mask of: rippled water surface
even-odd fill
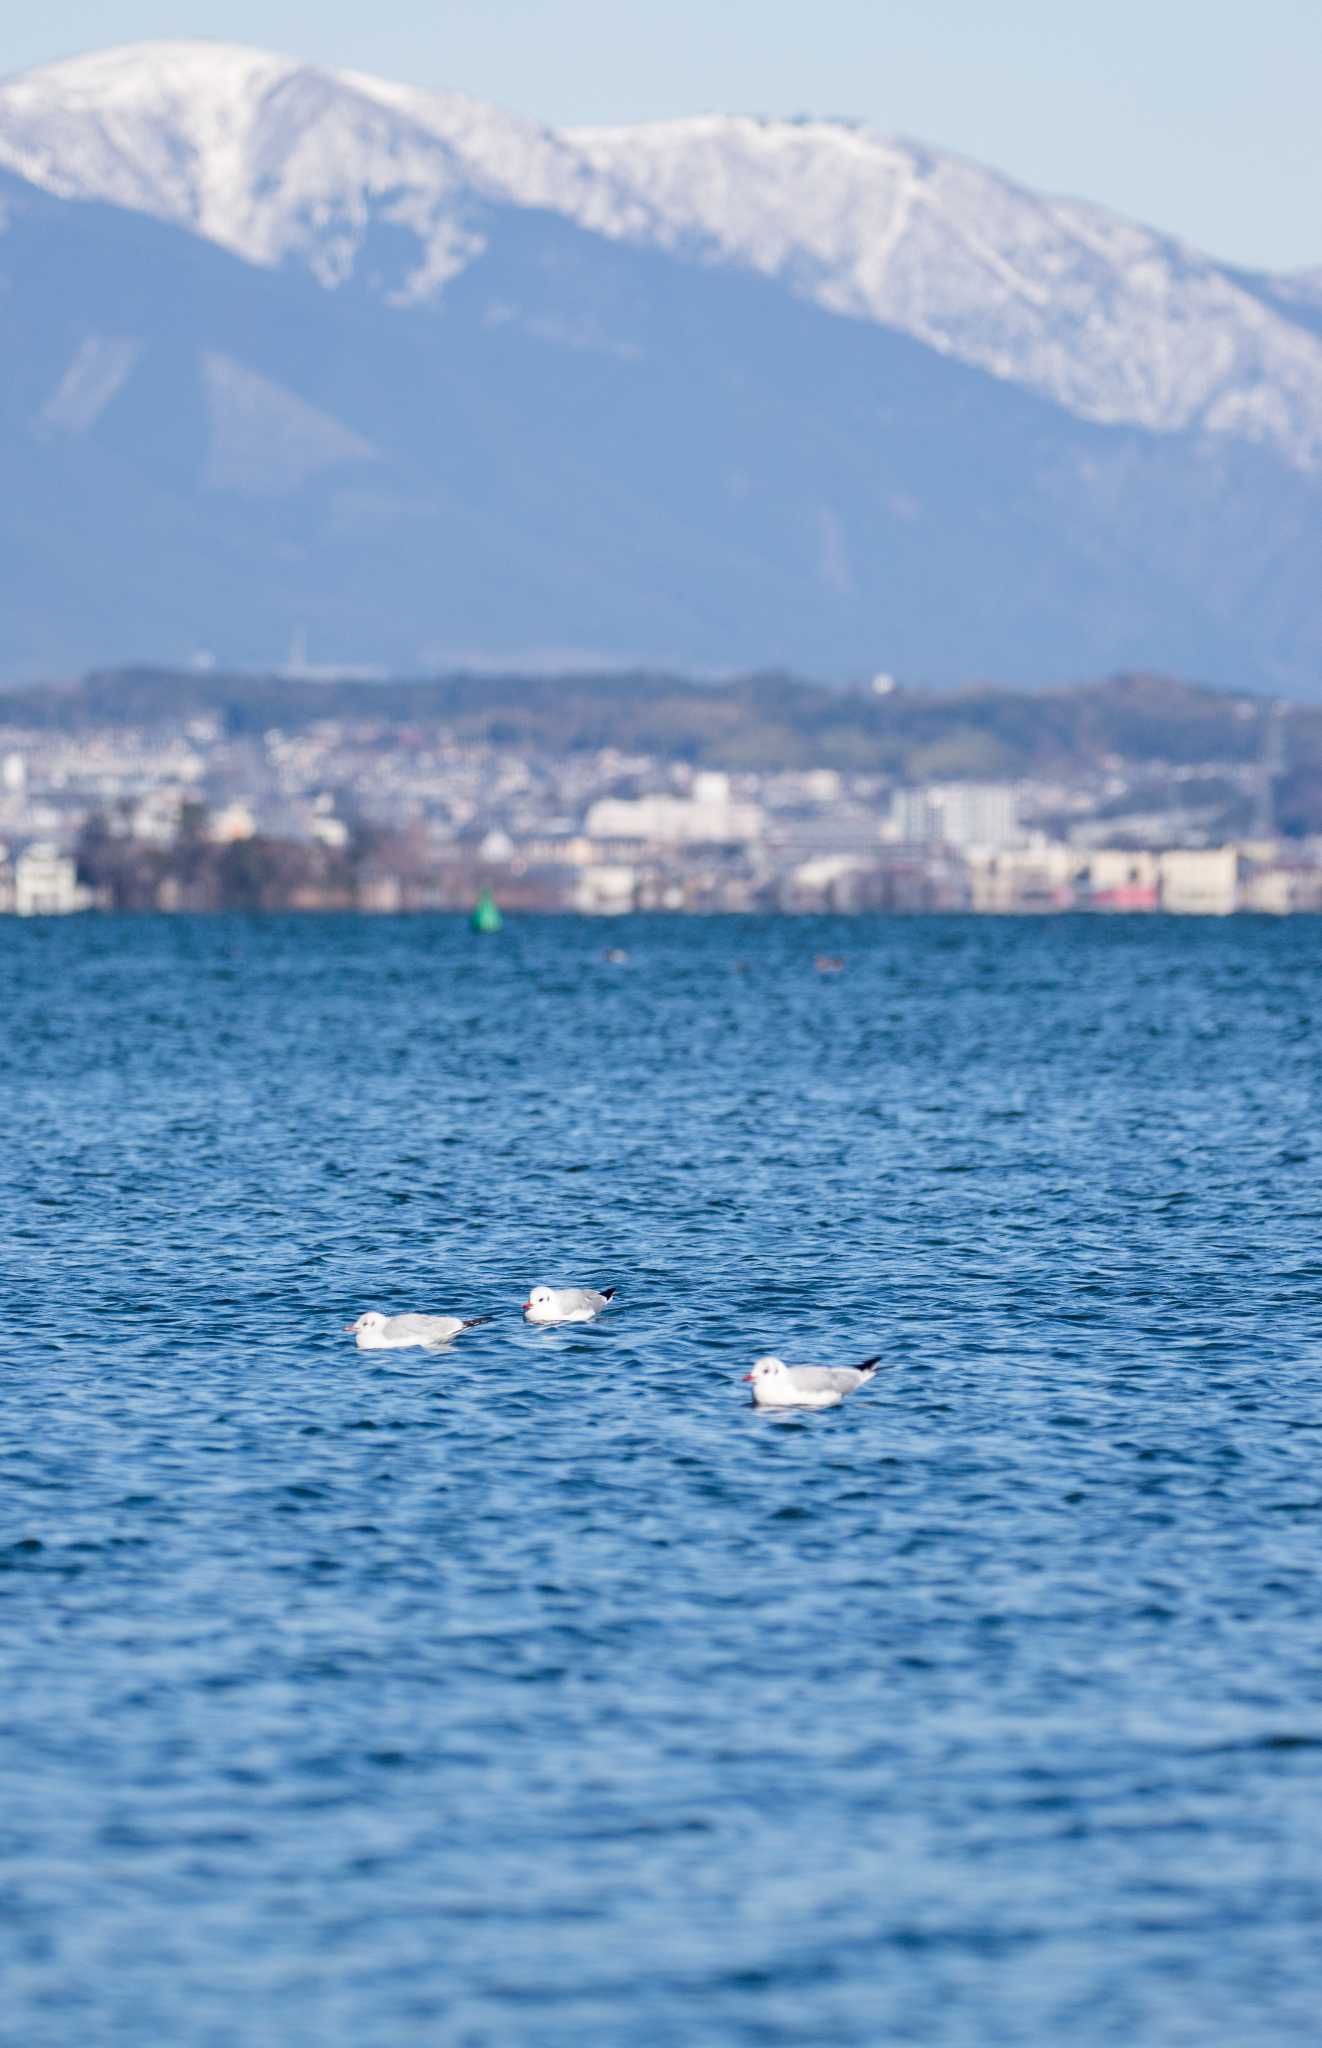
[[[5,1269],[0,1407],[0,2036],[8,2043],[393,2048],[774,2048],[774,2044],[1258,2048],[1316,2042],[1322,1999],[1322,929],[1316,922],[528,921],[484,940],[450,919],[0,922],[0,1233]],[[837,1411],[779,1418],[751,1411],[739,1376],[764,1349],[828,1363],[884,1352],[887,1371]],[[446,1352],[358,1353],[342,1325],[365,1306],[493,1315]],[[620,1303],[597,1327],[527,1330],[517,1307],[534,1281],[617,1284]]]

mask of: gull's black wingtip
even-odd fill
[[[464,1320],[462,1328],[470,1328],[488,1324],[493,1320],[490,1314]]]
[[[603,1299],[607,1301],[613,1300],[617,1291],[614,1287],[600,1290]]]
[[[875,1356],[865,1359],[857,1369],[861,1371],[868,1371],[877,1368],[882,1361],[880,1354]]]

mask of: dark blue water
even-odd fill
[[[0,1439],[0,2031],[6,2043],[395,2048],[761,2048],[763,2044],[1279,2048],[1317,2041],[1322,1990],[1322,930],[1316,922],[532,921],[483,940],[448,919],[0,923],[0,1234],[4,1263]],[[881,1349],[888,1371],[838,1411],[776,1419],[749,1410],[739,1376],[761,1350],[842,1363]],[[357,1353],[341,1325],[365,1306],[494,1314],[446,1353]],[[593,1328],[525,1330],[517,1306],[534,1281],[617,1284],[620,1307]],[[846,954],[842,976],[812,971],[819,949]]]

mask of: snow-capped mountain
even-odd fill
[[[456,94],[429,94],[359,74],[329,72],[256,50],[204,41],[131,45],[59,63],[0,84],[0,162],[58,196],[106,201],[184,226],[256,264],[301,260],[321,283],[332,288],[352,277],[373,231],[383,225],[404,231],[412,261],[391,290],[401,304],[432,298],[481,245],[466,225],[474,200],[494,198],[549,209],[613,233],[642,232],[644,213],[614,178],[548,129]]]
[[[713,116],[619,129],[554,132],[457,94],[435,94],[223,44],[181,42],[134,45],[53,65],[0,85],[0,162],[58,195],[105,200],[184,225],[255,263],[301,259],[324,285],[344,283],[384,226],[397,230],[409,259],[372,280],[399,302],[433,297],[479,249],[469,216],[474,195],[557,212],[598,233],[755,270],[833,312],[875,322],[1048,397],[1083,419],[1232,437],[1273,447],[1302,469],[1322,468],[1322,337],[1289,312],[1317,304],[1316,280],[1299,276],[1267,300],[1246,281],[1176,241],[1077,201],[1042,197],[966,160],[844,123]]]
[[[1322,346],[1193,249],[1082,202],[1037,196],[980,166],[846,124],[708,118],[572,136],[594,164],[628,181],[673,239],[703,235],[716,258],[744,262],[834,311],[897,328],[944,352],[1046,395],[1081,417],[1169,431],[1193,428],[1271,444],[1305,468],[1322,466]]]
[[[264,53],[220,45],[182,43],[113,50],[49,67],[0,86],[0,162],[57,196],[108,202],[181,225],[258,265],[274,265],[298,257],[325,286],[339,285],[352,271],[374,217],[404,229],[420,251],[411,287],[418,296],[435,290],[461,266],[472,246],[463,222],[471,192],[465,164],[443,140],[342,79]]]
[[[425,667],[470,653],[518,660],[554,648],[703,667],[788,663],[819,673],[885,667],[918,677],[1036,679],[1147,664],[1212,679],[1318,695],[1322,656],[1317,554],[1322,521],[1322,291],[1318,273],[1248,277],[1080,203],[1040,198],[975,165],[841,124],[708,118],[629,130],[556,132],[476,102],[214,43],[165,43],[101,52],[0,84],[0,663],[29,669],[208,648],[224,661],[271,659],[304,627],[317,656]]]

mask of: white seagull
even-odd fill
[[[590,1321],[601,1313],[613,1300],[616,1290],[612,1288],[600,1291],[588,1288],[569,1288],[553,1289],[543,1284],[531,1288],[529,1297],[522,1305],[524,1320],[530,1323],[547,1324]]]
[[[760,1407],[788,1408],[793,1407],[823,1408],[839,1404],[845,1396],[873,1379],[880,1365],[880,1357],[869,1358],[856,1367],[837,1368],[788,1365],[777,1357],[765,1356],[757,1360],[752,1370],[742,1377],[753,1385],[753,1403]]]
[[[358,1349],[436,1347],[447,1343],[460,1331],[491,1321],[489,1315],[464,1320],[454,1316],[413,1313],[388,1316],[378,1310],[368,1310],[346,1326],[346,1333],[355,1335]]]

